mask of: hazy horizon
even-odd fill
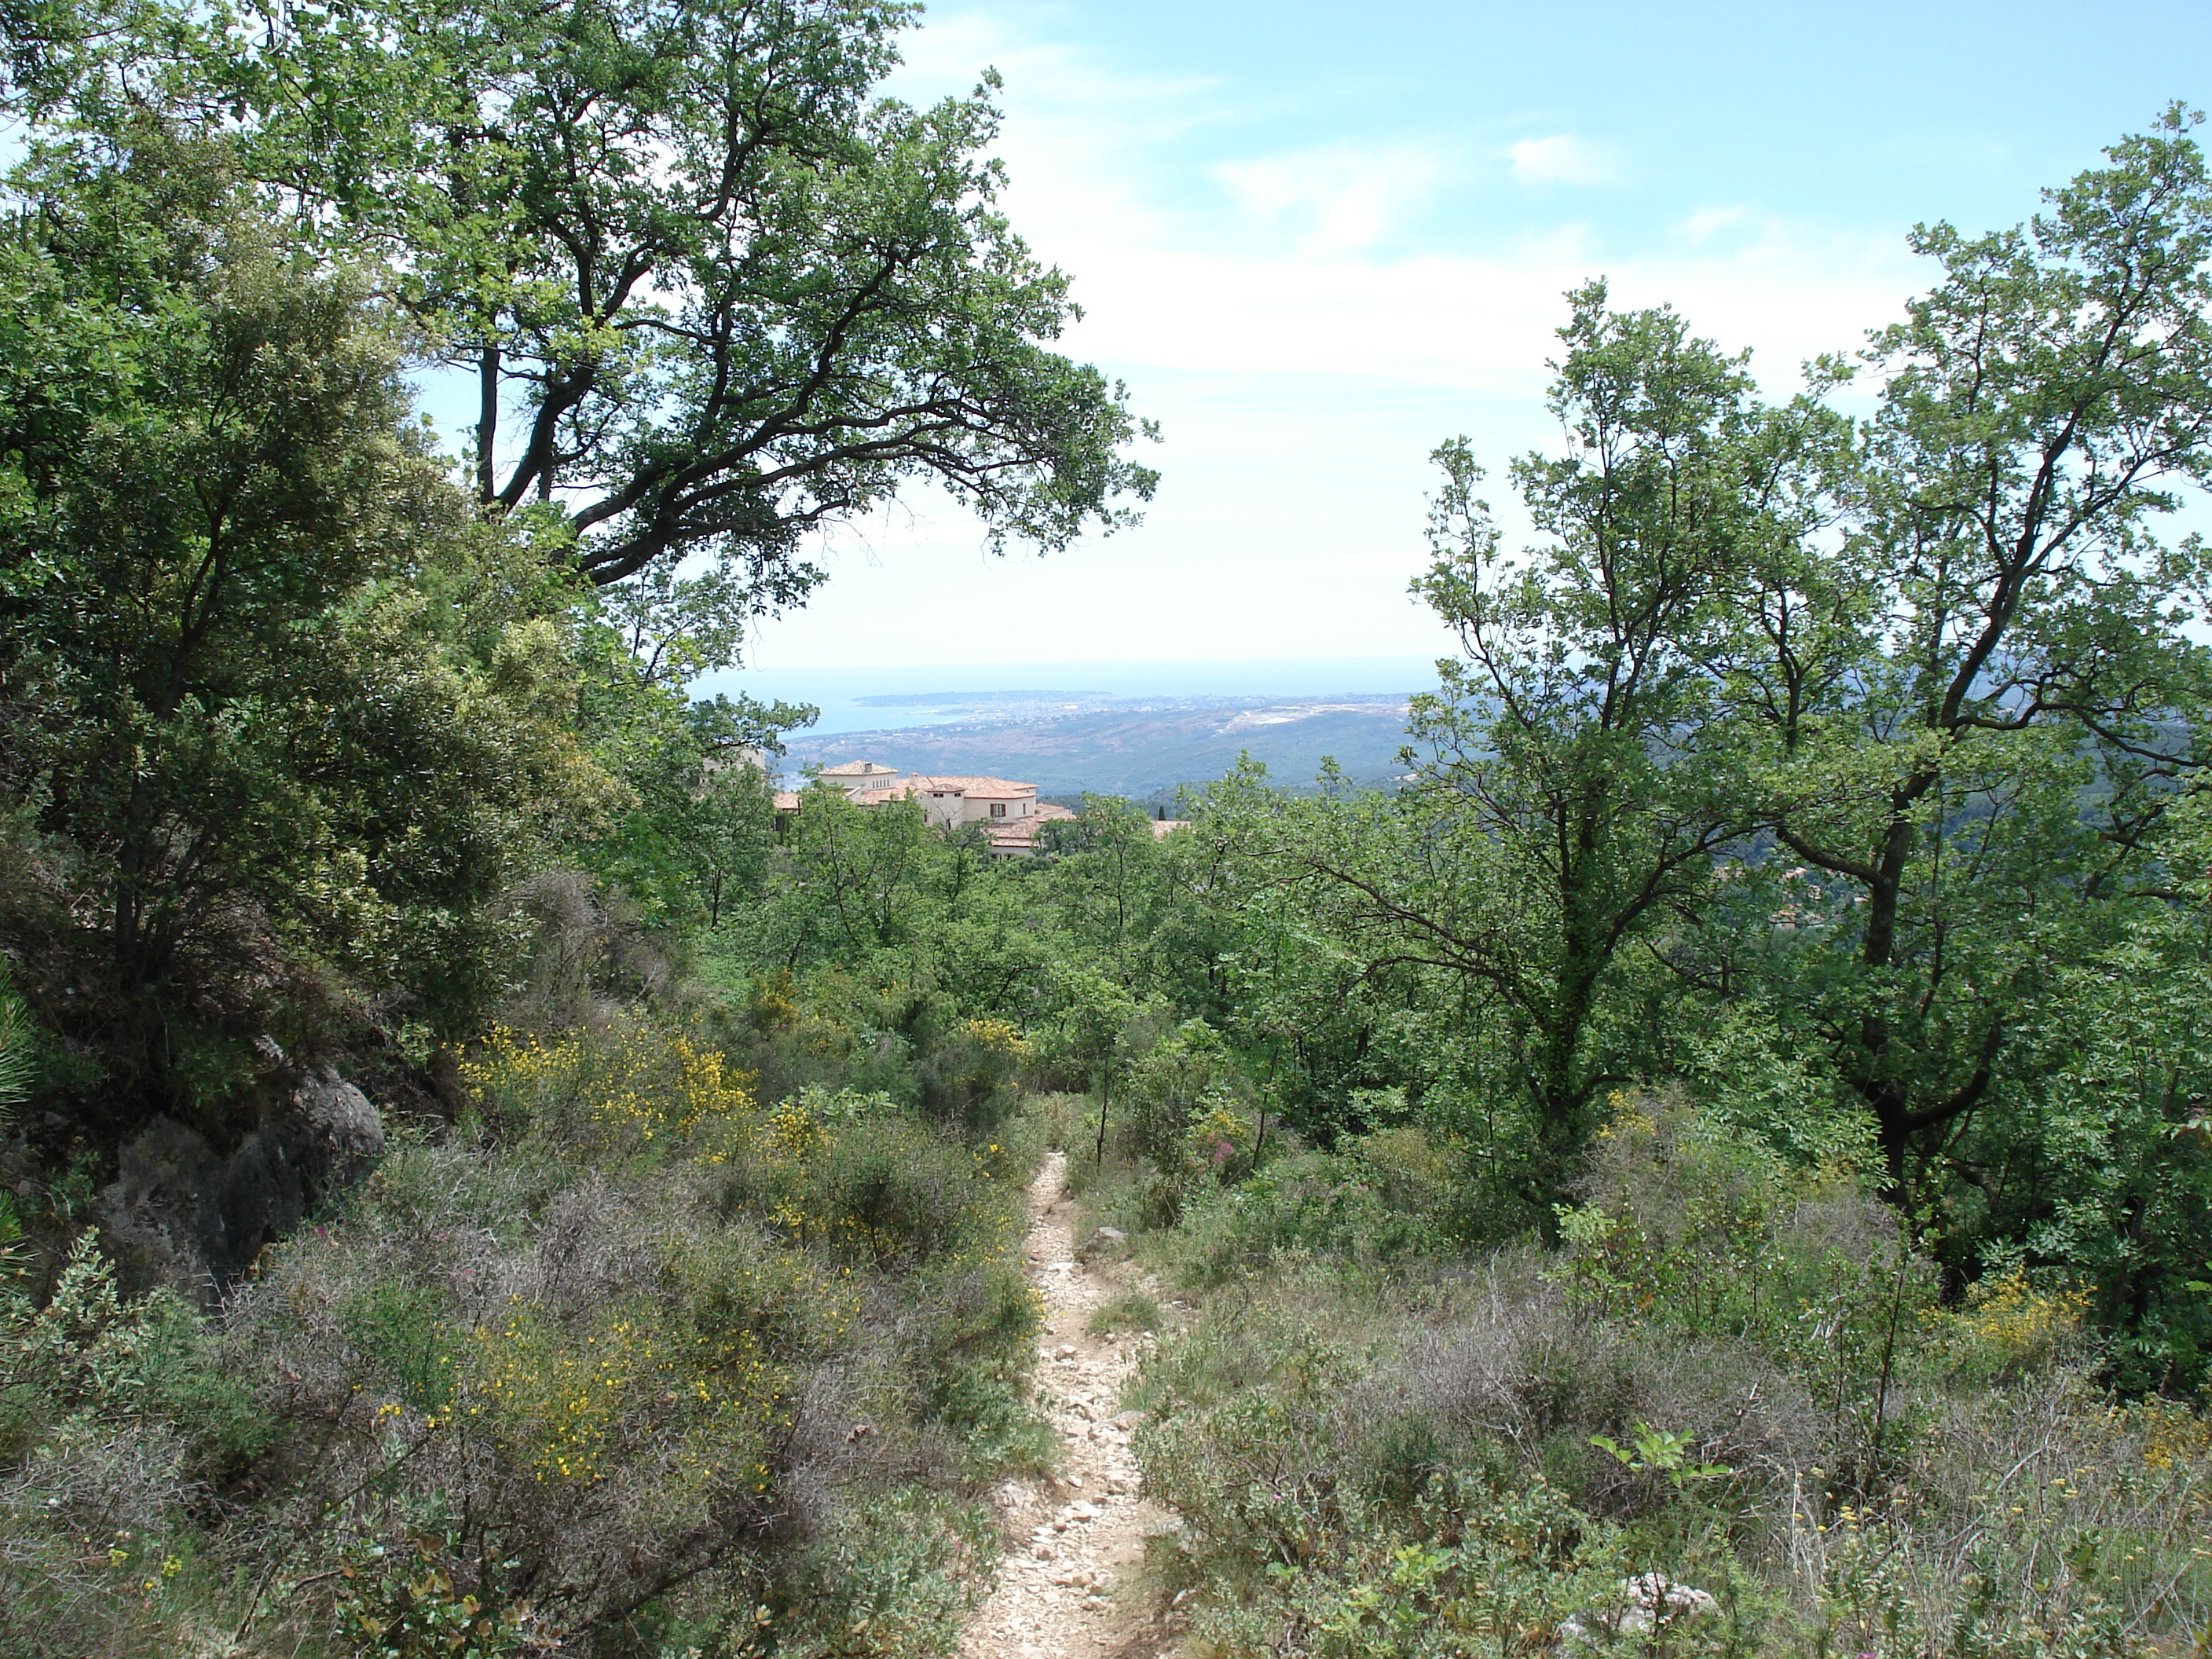
[[[862,698],[1052,691],[1079,697],[1125,698],[1218,696],[1289,697],[1410,693],[1435,684],[1435,658],[1403,655],[1197,659],[1168,661],[939,663],[847,667],[739,669],[704,675],[691,687],[694,696],[745,693],[759,700],[813,703],[823,712],[811,732],[817,735],[948,724],[965,716],[928,708],[863,702]]]

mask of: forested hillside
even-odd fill
[[[1240,765],[1186,800],[1174,834],[1101,797],[1020,858],[817,783],[779,817],[762,765],[809,711],[685,695],[763,614],[805,598],[811,534],[927,481],[1041,548],[1125,524],[1152,487],[1121,390],[1054,350],[1070,294],[996,212],[991,91],[921,110],[877,97],[908,9],[890,3],[224,10],[94,0],[4,13],[6,111],[23,129],[0,248],[0,1653],[31,1655],[949,1655],[1004,1548],[992,1494],[1060,1456],[1030,1388],[1039,1302],[1020,1255],[1024,1191],[1048,1148],[1160,1292],[1099,1309],[1160,1339],[1131,1386],[1147,1492],[1181,1517],[1126,1595],[1174,1610],[1188,1654],[2180,1654],[2211,1629],[2212,823],[2203,787],[2208,550],[2166,521],[2212,474],[2212,182],[2188,111],[2122,141],[2013,231],[1918,230],[1928,289],[1782,402],[1680,315],[1572,292],[1553,369],[1557,443],[1503,465],[1534,544],[1499,536],[1469,444],[1441,446],[1423,599],[1457,636],[1385,789]],[[409,374],[468,374],[481,410],[467,454],[438,453],[410,404]]]

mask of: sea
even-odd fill
[[[1413,693],[1436,684],[1433,658],[1392,656],[1135,662],[1013,662],[730,670],[702,676],[691,688],[694,697],[746,693],[758,700],[810,703],[822,710],[814,734],[906,729],[975,719],[982,702],[1018,702],[1040,714],[1058,698],[1076,706],[1095,706],[1103,700],[1199,697],[1265,698]]]

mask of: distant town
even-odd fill
[[[885,729],[794,732],[790,738],[787,775],[816,764],[834,780],[849,763],[869,761],[890,771],[928,776],[1031,780],[1041,797],[1069,799],[1088,793],[1122,795],[1175,813],[1180,787],[1201,788],[1249,756],[1286,787],[1308,787],[1326,757],[1357,783],[1384,787],[1404,769],[1396,758],[1406,740],[1407,694],[1102,698],[1073,699],[1033,693],[983,693],[930,701],[933,708],[958,716],[943,723]]]
[[[822,769],[817,781],[841,789],[854,804],[866,808],[903,799],[919,801],[931,823],[945,829],[978,828],[988,838],[994,856],[1026,858],[1035,854],[1041,829],[1047,823],[1073,820],[1077,814],[1066,806],[1039,799],[1036,784],[988,776],[908,774],[872,760],[854,760]],[[802,799],[798,791],[777,793],[774,802],[779,814],[797,811]],[[1182,826],[1182,821],[1158,817],[1152,823],[1156,840]]]

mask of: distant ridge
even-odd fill
[[[872,707],[925,707],[939,704],[975,704],[1057,701],[1094,702],[1108,695],[1097,692],[1057,690],[1014,690],[866,695],[850,699],[856,704]]]

